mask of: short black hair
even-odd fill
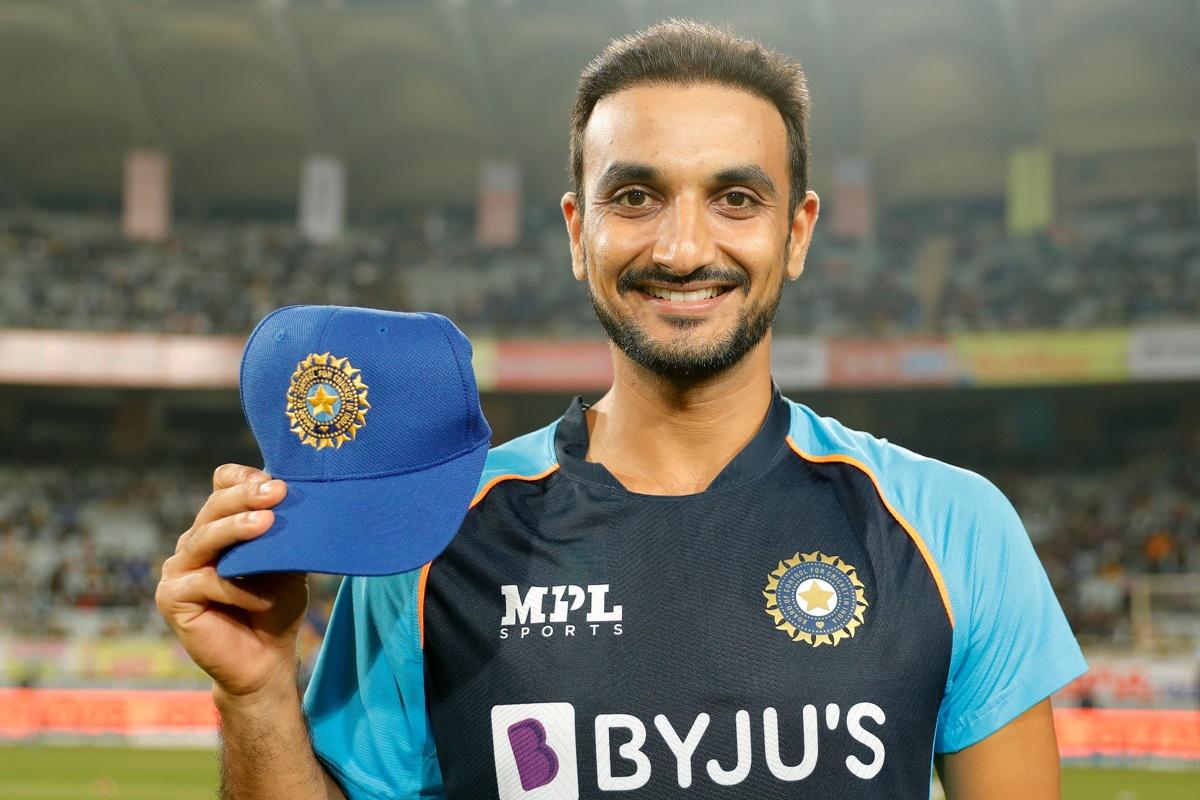
[[[583,204],[583,133],[597,103],[605,97],[631,87],[666,83],[686,86],[709,83],[740,89],[773,103],[781,115],[787,132],[789,171],[789,218],[808,188],[808,144],[807,123],[810,102],[806,79],[801,65],[751,39],[741,37],[710,24],[688,19],[667,19],[629,36],[613,40],[582,72],[571,119],[570,144],[570,165],[572,188]]]

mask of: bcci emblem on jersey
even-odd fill
[[[353,440],[358,430],[364,426],[366,413],[371,407],[367,400],[368,388],[362,378],[361,371],[352,367],[347,358],[339,358],[327,353],[311,354],[297,365],[286,395],[286,411],[291,431],[299,437],[302,444],[308,444],[319,450],[328,447],[340,448],[343,443]]]
[[[766,599],[766,611],[773,619],[776,627],[795,641],[808,643],[815,647],[825,644],[835,645],[852,636],[864,620],[866,605],[864,584],[859,580],[855,568],[836,556],[828,556],[815,551],[809,554],[796,553],[792,558],[781,561],[770,574],[763,594]]]

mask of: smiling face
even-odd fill
[[[784,280],[799,277],[817,213],[817,196],[809,191],[789,218],[787,132],[774,104],[741,90],[718,85],[657,84],[620,90],[598,102],[584,133],[584,202],[569,192],[562,204],[572,243],[573,271],[586,284],[595,310],[609,337],[632,361],[662,377],[703,379],[732,367],[765,338],[779,302]]]

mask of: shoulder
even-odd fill
[[[557,468],[558,462],[554,441],[559,419],[548,425],[510,440],[489,450],[477,488],[473,505],[495,484],[507,479],[534,480]]]
[[[920,534],[932,544],[947,544],[943,540],[953,535],[961,537],[980,520],[995,519],[997,514],[1006,517],[1014,513],[1010,503],[993,483],[978,473],[918,453],[868,433],[853,429],[832,418],[819,416],[807,406],[788,400],[792,413],[788,444],[801,458],[814,464],[829,463],[847,464],[867,474],[884,502],[894,514],[901,514],[913,525],[921,524]]]
[[[1033,551],[1023,525],[1011,503],[991,481],[976,473],[914,452],[862,431],[854,430],[831,418],[819,416],[808,407],[791,401],[792,419],[788,442],[797,455],[817,468],[845,465],[866,474],[887,511],[909,535],[930,569],[958,638],[961,628],[955,622],[972,622],[976,616],[980,582],[987,582],[997,569],[1004,569],[1014,549]],[[1036,565],[1036,558],[1021,560]]]

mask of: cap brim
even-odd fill
[[[224,578],[272,572],[310,572],[367,576],[396,574],[414,569],[436,558],[456,535],[476,490],[490,444],[485,440],[479,447],[455,459],[421,471],[371,479],[324,481],[287,481],[288,494],[274,509],[275,521],[266,534],[231,547],[218,559],[217,573]]]

